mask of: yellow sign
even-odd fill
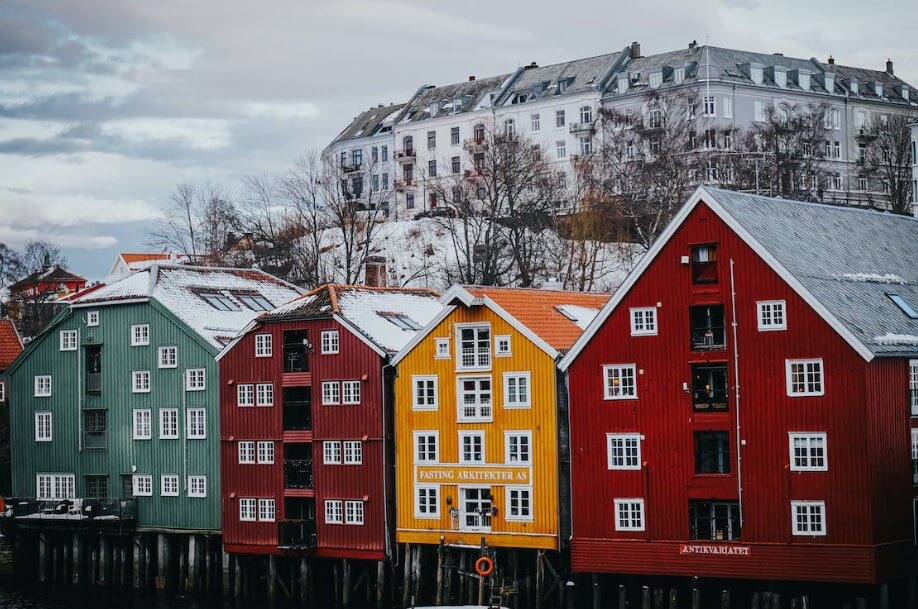
[[[473,467],[466,465],[432,465],[430,466],[416,466],[415,477],[416,483],[475,484],[500,485],[529,485],[531,480],[531,468],[525,467],[490,466]]]

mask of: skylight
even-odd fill
[[[197,295],[214,308],[221,311],[238,311],[239,309],[237,305],[227,296],[223,294],[214,292],[204,292]]]
[[[571,321],[576,323],[579,320],[575,316],[564,307],[562,306],[558,306],[554,308],[562,315]]]
[[[379,315],[398,327],[403,330],[408,331],[417,331],[421,329],[421,326],[417,324],[414,320],[403,314],[399,313],[388,313],[380,312]]]
[[[902,310],[905,315],[911,319],[918,319],[918,312],[897,293],[887,293],[886,295]]]
[[[245,306],[254,311],[267,311],[273,309],[274,307],[271,302],[260,294],[254,293],[256,294],[234,294],[238,300],[244,304]]]

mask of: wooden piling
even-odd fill
[[[82,552],[81,534],[75,531],[72,535],[72,561],[71,582],[76,585],[81,584]]]
[[[221,550],[221,589],[224,596],[228,597],[232,592],[232,588],[231,571],[232,567],[231,560],[231,555],[227,552]]]
[[[879,609],[890,609],[889,583],[885,582],[880,585],[879,596]]]
[[[678,609],[678,590],[675,588],[670,588],[668,598],[668,609]]]
[[[386,573],[386,565],[385,561],[381,560],[377,562],[376,596],[376,603],[377,609],[385,609],[385,595]]]
[[[167,586],[168,570],[170,555],[168,542],[169,542],[168,536],[163,533],[157,534],[157,565],[156,588],[163,591]]]
[[[237,554],[233,554],[234,575],[233,579],[234,589],[234,596],[238,599],[242,597],[243,593],[243,564],[242,557]]]
[[[592,592],[592,609],[601,609],[602,605],[600,583],[598,574],[594,573],[591,574]]]
[[[99,585],[106,586],[110,584],[111,560],[111,550],[109,541],[106,536],[102,535],[99,541],[99,557],[100,561],[99,576]]]
[[[268,557],[267,589],[268,598],[273,601],[277,596],[277,580],[278,576],[277,569],[277,557],[272,555]]]
[[[654,609],[664,609],[663,604],[663,589],[655,588],[653,591],[653,605]]]
[[[444,592],[444,584],[443,571],[444,567],[443,563],[444,555],[444,543],[445,537],[440,536],[437,552],[436,590],[435,599],[435,604],[439,605],[443,604]]]
[[[651,609],[651,592],[648,586],[642,586],[642,603],[641,605],[642,609]]]
[[[720,605],[721,609],[730,609],[730,590],[724,589],[721,594],[721,601]]]
[[[692,609],[701,609],[701,593],[698,584],[697,580],[695,580],[692,585],[691,596],[691,605]]]
[[[90,541],[90,563],[89,567],[90,575],[89,583],[92,585],[96,585],[99,580],[99,538],[96,538]]]
[[[542,602],[544,582],[544,550],[538,549],[536,555],[536,572],[535,595],[535,605],[536,609],[542,609]]]
[[[411,600],[411,563],[412,551],[410,542],[404,545],[403,558],[403,592],[402,607],[408,607]]]
[[[143,569],[142,565],[143,553],[142,535],[134,535],[132,539],[132,563],[133,571],[132,575],[133,579],[133,587],[137,589],[141,588],[143,584]]]
[[[50,553],[49,542],[47,533],[41,533],[38,538],[39,562],[39,583],[47,583],[49,576],[49,569]]]
[[[618,596],[617,609],[626,609],[627,605],[627,588],[623,585],[619,585],[618,590]]]
[[[347,559],[342,559],[342,603],[344,607],[350,607],[352,600],[352,568],[351,561]]]
[[[485,587],[485,576],[479,576],[478,589],[478,605],[484,605]],[[480,546],[479,557],[483,557],[486,556],[486,549],[485,538],[481,536],[480,542]]]

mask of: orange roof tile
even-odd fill
[[[167,260],[170,258],[170,254],[166,253],[121,253],[120,255],[125,262],[129,264],[136,262],[152,261],[157,260]]]
[[[487,297],[511,315],[556,350],[564,351],[570,348],[584,329],[560,311],[558,307],[567,306],[594,310],[598,312],[611,296],[607,294],[568,291],[545,290],[524,288],[507,288],[484,286],[462,286],[476,298]]]
[[[22,350],[22,344],[19,336],[12,321],[8,319],[0,319],[0,371],[5,370],[16,358]]]

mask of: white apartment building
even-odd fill
[[[913,214],[918,218],[918,122],[914,122],[911,126],[911,146],[910,150],[911,154],[912,170],[912,189],[911,187],[913,207],[912,205]]]

